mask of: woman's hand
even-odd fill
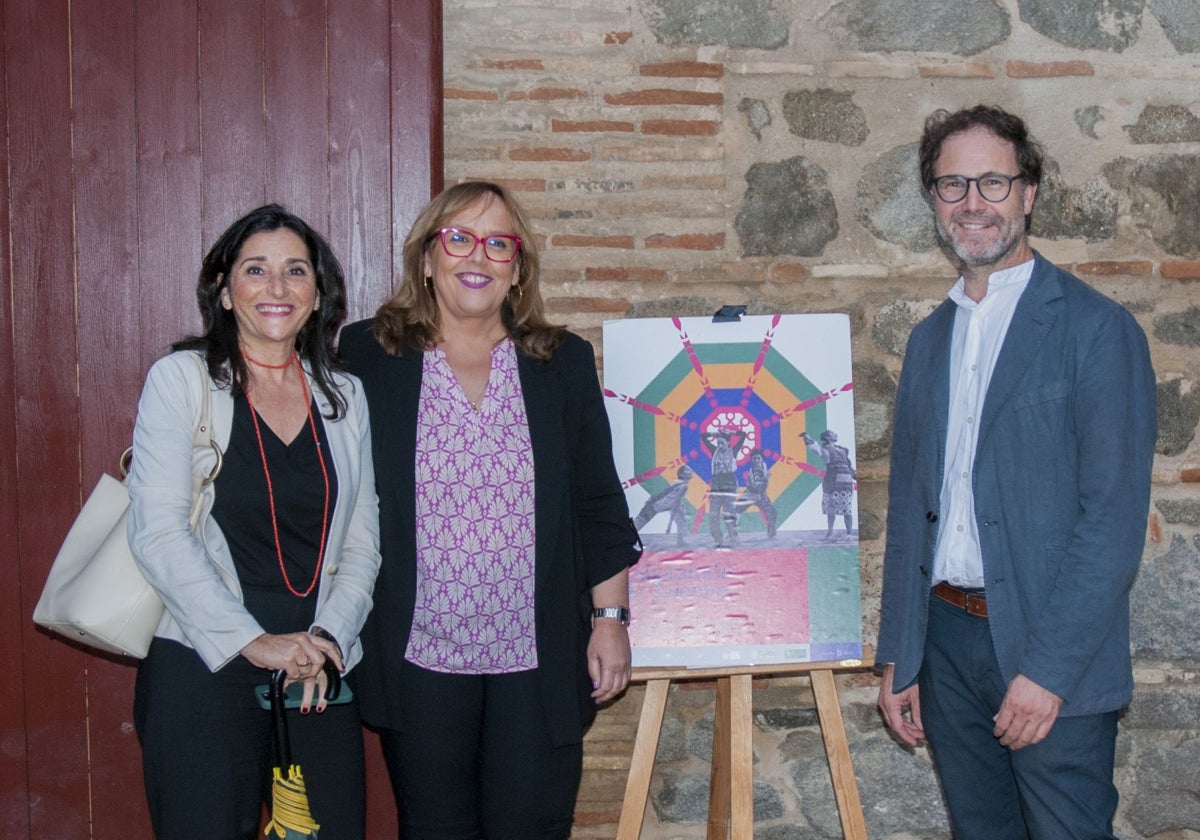
[[[587,650],[587,663],[594,690],[591,696],[598,705],[617,697],[628,685],[631,674],[631,651],[627,628],[621,622],[614,619],[598,618],[594,622]]]
[[[343,670],[344,666],[337,644],[306,632],[272,634],[264,633],[242,648],[241,653],[247,660],[258,667],[270,670],[283,670],[287,675],[287,684],[304,681],[304,691],[300,710],[305,713],[311,708],[315,697],[318,712],[323,712],[327,703],[324,697],[327,679],[322,669],[327,658],[332,660],[339,670]]]
[[[317,712],[322,713],[328,705],[326,698],[328,690],[328,669],[322,668],[315,677],[308,677],[303,679],[303,688],[300,707],[301,714],[306,714],[315,706]],[[301,682],[297,680],[286,679],[284,683],[284,689],[294,682]]]
[[[591,696],[598,705],[612,699],[627,687],[631,676],[631,650],[627,627],[618,620],[610,618],[594,618],[587,650],[587,665],[594,689]],[[629,605],[628,568],[622,570],[592,588],[592,605],[598,607],[623,606]]]

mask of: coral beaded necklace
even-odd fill
[[[291,359],[282,365],[272,365],[260,362],[242,352],[243,358],[257,366],[269,369],[284,369],[295,364],[305,398],[309,424],[324,482],[324,503],[321,535],[316,568],[312,579],[304,591],[298,591],[291,582],[285,568],[279,534],[272,480],[269,469],[257,414],[248,390],[244,391],[251,415],[266,480],[274,539],[279,567],[287,589],[297,597],[306,597],[313,591],[320,576],[324,556],[327,533],[330,494],[328,473],[312,410],[312,397],[297,354],[293,351]]]

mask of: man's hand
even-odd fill
[[[1003,746],[1016,750],[1041,741],[1048,735],[1056,719],[1062,704],[1062,699],[1019,673],[1010,684],[998,713],[994,716],[995,726],[993,732]]]
[[[888,727],[905,743],[912,746],[925,737],[921,720],[919,700],[919,688],[915,683],[899,693],[893,693],[892,688],[893,684],[894,668],[892,664],[884,666],[879,694],[878,706]]]

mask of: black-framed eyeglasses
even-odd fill
[[[439,229],[437,235],[446,254],[458,258],[471,257],[480,241],[483,243],[484,253],[488,260],[499,263],[510,263],[517,255],[521,246],[521,240],[519,236],[503,234],[494,234],[482,238],[468,230],[452,227]]]
[[[1020,175],[1010,176],[997,173],[987,173],[976,178],[953,174],[942,176],[934,180],[934,188],[939,198],[946,203],[957,203],[966,197],[972,183],[975,183],[980,196],[990,203],[999,203],[1008,198],[1014,181],[1024,177]]]

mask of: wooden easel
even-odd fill
[[[671,681],[716,679],[717,685],[707,830],[707,840],[746,840],[753,837],[752,678],[809,674],[845,840],[867,840],[867,833],[833,672],[869,669],[873,664],[873,651],[865,648],[862,660],[701,669],[669,668],[634,668],[632,680],[646,683],[646,691],[634,746],[616,840],[637,840],[640,836],[669,689]]]

